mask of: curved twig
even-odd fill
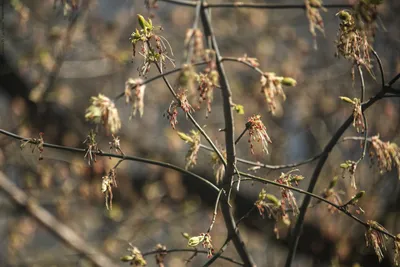
[[[164,251],[162,251],[167,253],[182,252],[192,252],[204,254],[208,254],[208,251],[203,250],[191,249],[169,249]],[[235,260],[228,257],[222,256],[220,256],[221,259],[234,263],[238,265],[243,266],[243,264]],[[153,250],[155,251],[151,251],[143,253],[141,254],[144,256],[146,256],[159,253],[161,252],[158,250]]]
[[[204,178],[196,174],[181,168],[172,164],[167,163],[149,159],[134,156],[122,155],[109,153],[99,152],[94,153],[98,156],[107,157],[117,158],[125,160],[134,161],[140,162],[148,164],[157,165],[166,168],[172,169],[200,180],[206,184],[211,188],[217,193],[221,190],[211,182]],[[67,151],[85,154],[87,150],[83,149],[70,147],[57,145],[48,143],[44,143],[43,146],[44,147]],[[0,129],[0,133],[18,140],[23,140],[25,141],[30,139],[25,138],[10,132]]]

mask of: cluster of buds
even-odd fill
[[[206,116],[207,118],[211,110],[211,104],[213,100],[213,93],[215,88],[219,87],[218,81],[219,79],[219,75],[217,71],[218,70],[212,70],[210,71],[205,73],[201,73],[197,75],[196,76],[196,80],[198,84],[199,100],[199,104],[200,106],[203,101],[206,101],[207,105]]]
[[[150,69],[151,63],[159,63],[161,68],[165,68],[166,60],[169,60],[174,66],[174,61],[168,54],[168,48],[171,52],[172,57],[173,56],[171,47],[166,39],[160,35],[155,34],[156,27],[152,23],[151,19],[146,20],[144,17],[139,14],[138,17],[138,21],[141,28],[140,30],[136,29],[136,31],[131,34],[130,40],[132,44],[133,50],[133,58],[136,54],[136,45],[141,42],[141,48],[139,54],[143,57],[143,61],[142,65],[138,68],[140,75],[144,76],[148,73]],[[153,47],[152,42],[155,43],[155,47]],[[157,27],[160,29],[162,27]]]
[[[286,201],[292,212],[295,217],[299,214],[299,209],[297,205],[296,199],[292,191],[286,188],[282,187],[280,188],[282,199],[282,209],[286,211]],[[282,184],[288,186],[293,186],[294,183],[297,187],[299,182],[303,180],[305,178],[301,175],[294,174],[292,173],[299,170],[292,170],[286,173],[281,173],[281,174],[279,178],[275,180],[277,183]]]
[[[139,267],[143,267],[147,265],[147,263],[142,254],[138,248],[133,246],[131,243],[129,243],[130,247],[128,250],[130,253],[130,255],[123,256],[120,260],[124,262],[130,262],[130,265],[133,266]]]
[[[296,86],[297,82],[293,78],[276,76],[276,74],[272,72],[267,72],[262,75],[260,80],[261,86],[261,91],[264,95],[268,106],[268,110],[273,114],[275,114],[277,97],[280,96],[284,102],[286,100],[286,96],[283,90],[282,86]]]
[[[355,127],[358,133],[363,133],[365,130],[365,123],[362,111],[361,102],[359,98],[353,98],[353,100],[347,97],[340,97],[340,99],[344,101],[353,105],[353,127]]]
[[[186,155],[185,159],[186,163],[185,168],[187,170],[192,167],[194,167],[197,163],[197,155],[199,151],[200,147],[200,133],[197,131],[192,130],[190,136],[185,134],[186,133],[178,132],[179,137],[185,142],[190,144],[190,147]]]
[[[131,78],[126,81],[125,86],[125,95],[126,103],[133,102],[132,108],[132,112],[130,118],[131,120],[132,116],[136,116],[136,113],[139,112],[140,117],[142,117],[144,112],[144,96],[146,85],[144,84],[142,79],[133,79]],[[132,96],[132,90],[134,90],[134,96]]]
[[[258,199],[254,204],[257,208],[260,214],[260,216],[264,217],[266,212],[269,218],[273,218],[276,222],[274,228],[274,232],[278,240],[279,238],[278,223],[282,222],[284,225],[289,226],[291,222],[288,215],[284,209],[281,201],[277,199],[274,195],[265,193],[267,192],[263,188],[259,194]]]
[[[43,158],[44,145],[44,141],[43,137],[44,133],[42,132],[39,133],[39,138],[31,138],[27,140],[21,140],[20,150],[24,149],[27,144],[30,144],[32,149],[32,153],[34,153],[34,152],[37,148],[39,152],[39,160],[42,160]]]
[[[204,249],[205,248],[206,248],[208,252],[208,258],[211,258],[214,253],[214,249],[212,243],[211,237],[209,233],[202,233],[198,236],[196,236],[189,238],[188,242],[188,246],[191,247],[195,247],[201,243]]]
[[[388,142],[384,142],[380,140],[379,135],[371,137],[371,141],[370,154],[371,160],[375,156],[377,159],[379,168],[381,172],[387,171],[388,172],[392,170],[392,166],[397,166],[398,176],[400,180],[400,148],[394,143]]]
[[[185,112],[186,116],[194,110],[190,104],[187,98],[187,91],[185,90],[180,90],[176,95],[177,100],[173,100],[170,105],[167,111],[167,118],[168,118],[173,129],[175,129],[176,125],[178,122],[177,118],[178,114],[178,107],[182,107],[180,108]]]
[[[259,63],[257,58],[248,57],[247,54],[244,54],[244,56],[237,59],[242,62],[244,62],[249,64],[253,67],[255,67],[253,68],[259,67],[260,64]]]
[[[342,10],[343,11],[338,12],[337,15],[341,21],[339,26],[338,37],[336,41],[337,51],[335,56],[342,56],[347,59],[351,60],[356,65],[363,65],[372,75],[371,68],[372,66],[369,51],[370,53],[370,47],[367,36],[364,31],[358,29],[357,25],[355,21],[354,17],[350,12]],[[352,72],[354,78],[354,66]]]
[[[338,192],[333,188],[336,186],[338,178],[336,175],[329,184],[329,185],[327,188],[326,187],[322,193],[322,197],[327,200],[337,205],[337,206],[341,206],[342,204],[342,200]],[[334,213],[336,210],[337,209],[330,205],[328,205],[328,210],[332,213]],[[318,204],[319,203],[322,201],[318,200]]]
[[[213,167],[215,179],[216,179],[216,183],[217,185],[221,183],[225,175],[225,166],[224,164],[216,152],[212,152],[211,155],[211,159]],[[226,161],[227,154],[226,156],[226,151],[224,151],[223,150],[222,155]]]
[[[109,171],[108,175],[102,177],[102,181],[101,190],[104,195],[105,193],[105,202],[107,210],[111,210],[112,208],[112,202],[113,196],[112,189],[113,187],[117,187],[116,176],[116,172],[115,168],[113,168]]]
[[[249,137],[248,141],[250,145],[251,153],[254,154],[254,150],[253,141],[261,142],[262,146],[262,150],[267,154],[268,154],[268,143],[272,143],[272,142],[269,136],[268,136],[266,128],[264,124],[261,120],[261,116],[259,115],[255,115],[251,117],[247,121],[246,125],[246,129],[248,129]]]
[[[320,31],[323,34],[325,34],[324,29],[324,24],[320,11],[321,10],[325,12],[328,11],[323,7],[322,2],[322,0],[305,0],[306,11],[307,17],[309,21],[309,29],[311,34],[312,34],[314,41],[314,48],[317,49],[316,34],[316,29]]]
[[[388,237],[380,231],[387,232],[387,230],[381,225],[375,221],[370,220],[369,219],[367,223],[369,226],[365,234],[366,243],[367,247],[371,245],[374,249],[375,253],[378,257],[379,262],[381,262],[384,257],[383,252],[387,250],[385,242],[388,238]]]
[[[96,162],[96,154],[100,152],[101,152],[98,146],[96,139],[96,133],[92,130],[90,130],[90,131],[83,143],[84,144],[86,144],[86,152],[84,156],[84,158],[88,158],[88,163],[89,167],[93,162]]]
[[[120,118],[117,110],[113,101],[112,101],[107,97],[101,94],[96,97],[96,96],[91,97],[91,104],[86,110],[85,119],[96,124],[102,124],[108,132],[109,129],[113,134],[120,130],[121,124]]]
[[[113,140],[109,142],[110,150],[110,154],[113,149],[118,153],[120,153],[123,157],[124,155],[124,154],[122,150],[121,149],[120,140],[119,136],[115,136],[113,133],[112,136]],[[111,160],[111,157],[110,158]]]
[[[340,168],[344,169],[343,170],[342,173],[342,177],[345,178],[345,173],[348,172],[350,176],[351,184],[351,186],[355,189],[357,189],[355,175],[356,170],[357,166],[357,162],[351,160],[347,160],[346,162],[340,164]]]
[[[204,55],[205,50],[204,49],[203,36],[204,38],[202,31],[199,29],[195,29],[189,28],[186,32],[184,43],[186,50],[189,50],[189,48],[191,44],[191,40],[193,39],[193,53],[194,57],[192,58],[192,62],[196,61],[197,59],[201,59]]]

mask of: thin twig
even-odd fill
[[[192,115],[188,112],[186,114],[189,119],[194,125],[196,128],[203,136],[211,146],[218,156],[222,163],[226,166],[227,163],[226,163],[225,159],[222,154],[204,130],[197,122]],[[171,93],[177,101],[180,101],[176,93],[166,77],[162,75],[162,78],[166,84]],[[157,64],[159,63],[155,62],[154,63],[161,74],[163,73],[162,68]]]
[[[362,154],[360,158],[357,162],[356,164],[357,164],[363,160],[365,156],[367,148],[367,144],[368,130],[368,123],[366,119],[365,113],[366,112],[362,111],[362,115],[364,123],[364,144]],[[358,64],[357,69],[359,73],[361,86],[361,103],[364,102],[365,90],[365,84],[362,70],[360,64],[359,66]]]
[[[383,89],[385,85],[385,83],[384,72],[382,63],[380,58],[376,51],[372,48],[371,49],[371,50],[373,54],[377,60],[381,75],[381,83]]]
[[[249,179],[245,178],[242,179],[243,183],[245,181],[253,181],[251,182],[258,181],[267,184],[273,185],[278,187],[282,187],[293,191],[296,191],[305,195],[311,198],[311,197],[317,199],[326,203],[334,207],[338,210],[344,213],[351,218],[364,226],[369,227],[371,227],[371,226],[364,221],[360,219],[352,214],[346,209],[345,205],[338,205],[320,196],[304,190],[294,187],[288,186],[272,181],[246,173],[241,173],[242,177],[243,176],[249,177]],[[397,238],[392,234],[375,227],[372,227],[374,229],[394,239]]]
[[[329,142],[325,147],[311,178],[311,180],[307,192],[312,193],[319,177],[321,171],[329,155],[329,154],[348,127],[351,125],[353,119],[353,115],[350,115],[347,119],[336,132]],[[304,199],[300,209],[300,213],[298,218],[293,232],[293,238],[290,245],[289,251],[286,262],[285,267],[291,267],[292,262],[293,262],[298,243],[303,226],[304,222],[305,215],[311,199],[311,195],[306,195]],[[363,103],[361,107],[363,112],[369,107],[377,101],[383,98],[385,94],[385,88],[382,88],[380,92],[370,99],[365,103]]]
[[[167,253],[182,252],[191,252],[204,254],[208,254],[208,251],[203,250],[191,249],[169,249],[164,251],[162,251]],[[228,257],[222,256],[220,258],[227,261],[234,263],[238,265],[243,266],[243,264],[235,260]],[[159,253],[161,251],[157,250],[153,250],[155,251],[151,251],[143,253],[141,254],[144,256],[146,256]]]
[[[234,2],[232,3],[223,3],[209,4],[205,4],[206,9],[207,8],[245,8],[264,9],[306,9],[306,5],[302,4],[268,4],[252,3]],[[325,8],[351,8],[352,6],[353,5],[345,4],[327,4],[322,6]]]
[[[322,156],[322,153],[319,154],[314,156],[308,159],[299,162],[281,165],[270,165],[252,161],[240,158],[236,158],[238,163],[239,162],[254,166],[271,170],[278,170],[283,169],[292,168],[306,164],[307,164],[314,161]],[[213,149],[207,146],[200,144],[201,148],[209,151],[213,151]]]
[[[204,267],[210,266],[214,261],[221,257],[221,258],[223,257],[222,254],[225,250],[228,244],[232,239],[233,238],[229,236],[225,241],[224,243],[218,251],[218,252],[214,254],[212,258],[207,261],[203,266]],[[243,264],[243,266],[247,266],[249,265]]]
[[[143,85],[148,84],[158,79],[180,71],[184,68],[182,67],[178,67],[166,72],[164,72],[151,78],[145,80],[139,85]],[[192,64],[192,66],[200,66],[208,64],[208,61],[203,61],[201,62],[200,62]],[[114,97],[114,101],[116,101],[123,97],[125,94],[125,92],[123,92]]]
[[[217,213],[220,199],[221,194],[224,193],[224,190],[220,190],[220,192],[218,194],[216,201],[214,210],[213,215],[211,222],[211,223],[208,230],[207,229],[207,233],[210,233],[216,220]]]
[[[94,153],[98,156],[107,157],[117,158],[131,161],[135,161],[144,163],[148,164],[157,165],[166,168],[172,169],[200,180],[206,184],[211,188],[217,193],[221,190],[211,182],[204,178],[196,174],[171,164],[159,161],[133,156],[123,155],[109,153],[99,152]],[[87,150],[83,149],[70,147],[57,145],[48,143],[44,143],[43,146],[44,147],[67,151],[85,154]],[[0,133],[13,138],[20,140],[28,140],[28,139],[7,131],[0,129]]]

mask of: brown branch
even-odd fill
[[[163,251],[167,253],[182,252],[191,252],[204,254],[208,254],[208,251],[203,250],[191,249],[170,249]],[[222,256],[220,258],[227,261],[234,263],[238,265],[243,266],[243,264],[235,260],[228,257]],[[153,250],[155,251],[151,251],[144,253],[141,254],[144,256],[160,253],[159,252],[161,251],[157,250]]]
[[[336,132],[329,142],[325,147],[311,178],[311,180],[307,190],[310,193],[312,193],[319,177],[321,171],[331,151],[343,134],[351,124],[353,120],[353,115],[350,115],[347,119]],[[306,212],[311,199],[311,195],[306,195],[303,201],[302,205],[300,209],[300,213],[295,226],[293,233],[293,237],[291,241],[290,247],[286,262],[285,267],[290,267],[294,259],[295,254],[303,226]],[[362,104],[362,112],[363,112],[377,101],[383,98],[387,91],[384,86],[379,93],[366,102]]]
[[[223,182],[226,191],[230,191],[232,186],[233,178],[236,167],[236,154],[234,142],[234,127],[233,116],[231,106],[232,100],[231,91],[222,62],[222,57],[220,53],[216,39],[212,29],[208,12],[204,7],[204,1],[202,0],[203,6],[201,10],[201,17],[206,38],[211,42],[212,49],[214,49],[216,56],[216,64],[220,82],[223,101],[223,107],[225,126],[225,138],[227,157],[227,162],[225,176]],[[256,266],[242,239],[234,220],[231,208],[229,204],[229,200],[224,193],[221,203],[221,208],[222,212],[228,232],[228,236],[232,237],[233,243],[245,266]],[[218,257],[214,257],[214,261]]]
[[[33,199],[32,199],[8,179],[4,173],[0,172],[0,189],[16,204],[24,208],[29,214],[46,228],[62,240],[67,245],[80,254],[81,254],[96,266],[103,267],[111,267],[118,266],[111,261],[107,256],[93,247],[83,239],[79,235],[66,225],[56,219],[53,215],[43,208]]]
[[[157,165],[165,168],[172,169],[179,172],[200,180],[206,184],[211,188],[218,194],[220,189],[211,182],[204,178],[196,174],[169,163],[148,159],[134,156],[114,154],[110,153],[106,153],[99,151],[101,152],[95,152],[96,156],[117,158],[119,159],[133,161],[140,162],[153,165]],[[83,149],[70,147],[57,145],[48,143],[43,143],[43,147],[51,148],[61,150],[78,153],[85,154],[87,150]],[[30,139],[28,139],[10,132],[0,129],[0,133],[18,140],[22,140],[26,141]]]

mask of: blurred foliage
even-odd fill
[[[187,30],[191,28],[195,14],[192,8],[157,2],[158,9],[147,10],[143,1],[127,1],[123,0],[59,1],[48,0],[36,1],[14,0],[4,6],[5,56],[30,90],[17,95],[1,87],[0,96],[1,106],[0,128],[10,130],[25,137],[37,136],[43,131],[45,142],[75,147],[85,148],[84,140],[93,126],[85,121],[85,112],[91,96],[103,94],[112,99],[124,91],[128,79],[137,79],[142,61],[138,58],[132,59],[132,46],[128,38],[138,25],[137,14],[153,15],[152,22],[163,27],[162,35],[170,42],[177,67],[185,63],[184,52]],[[314,41],[309,31],[309,20],[303,10],[229,9],[212,9],[212,23],[223,56],[256,58],[262,71],[296,79],[296,87],[283,88],[286,102],[276,101],[272,117],[260,87],[260,75],[242,64],[231,62],[225,63],[233,94],[236,137],[241,134],[249,117],[260,113],[271,140],[268,156],[259,149],[253,156],[245,139],[237,144],[237,156],[269,164],[284,164],[304,160],[318,153],[353,109],[337,97],[345,96],[351,99],[359,97],[360,83],[351,76],[352,63],[335,57],[337,32],[340,22],[335,15],[339,10],[321,12],[324,36],[315,35],[318,50],[313,49]],[[130,242],[143,253],[152,250],[159,242],[168,248],[187,248],[187,241],[180,232],[200,233],[209,227],[215,200],[202,185],[173,171],[134,162],[123,162],[118,168],[118,187],[113,189],[113,210],[105,209],[100,180],[118,161],[98,156],[97,162],[88,167],[82,155],[46,149],[42,161],[28,149],[20,151],[19,142],[0,136],[0,168],[20,187],[61,220],[116,261],[125,255]],[[133,109],[122,99],[115,102],[122,124],[119,134],[121,147],[125,154],[161,160],[184,167],[188,147],[172,129],[165,115],[173,98],[162,80],[147,84],[142,115],[128,120]],[[378,266],[378,260],[369,249],[365,249],[364,228],[339,213],[331,214],[326,205],[317,205],[307,212],[306,225],[299,246],[296,266]],[[72,252],[20,210],[16,209],[2,194],[0,201],[2,216],[1,224],[0,265],[33,266],[88,266],[81,256]],[[399,231],[399,183],[396,170],[380,174],[380,166],[368,162],[368,157],[356,168],[357,188],[368,193],[356,203],[365,210],[364,218],[378,222],[395,235]],[[287,248],[287,229],[279,229],[280,241],[275,240],[273,219],[263,219],[254,211],[243,223],[241,229],[249,250],[260,265],[283,266]],[[388,0],[378,7],[373,46],[380,56],[388,79],[400,72],[399,25],[400,1]],[[399,102],[394,98],[382,100],[366,112],[370,136],[380,135],[381,140],[400,144]],[[317,185],[316,193],[331,194],[329,184],[335,176],[341,176],[340,162],[359,159],[362,151],[359,141],[344,141],[333,150]],[[204,106],[194,112],[194,116],[214,141],[223,146],[224,133],[218,130],[224,128],[220,90],[215,88],[211,110]],[[243,183],[234,203],[238,219],[244,215],[256,200],[261,188],[259,184]],[[199,150],[193,171],[214,181],[211,153]],[[350,186],[350,178],[336,180],[335,199],[350,199],[358,192]],[[222,217],[218,214],[212,233],[213,246],[218,250],[225,240],[226,232]],[[191,253],[170,253],[165,258],[165,266],[183,266]],[[366,99],[379,91],[380,81],[366,74]],[[108,151],[111,138],[104,129],[99,129],[97,143],[99,150]],[[306,188],[314,166],[313,162],[300,167],[300,172],[305,178],[299,187]],[[178,131],[189,133],[193,128],[183,114],[179,114]],[[257,169],[257,175],[273,180],[280,178],[280,172]],[[187,265],[196,266],[205,262],[207,255],[199,254]],[[188,98],[195,108],[198,101],[197,90],[190,90]],[[167,77],[176,84],[182,83],[182,74],[176,73]],[[237,258],[233,246],[229,246],[223,256]],[[392,257],[385,257],[380,266],[393,266]],[[280,195],[279,188],[266,187],[268,194]],[[153,67],[146,75],[149,79],[158,73]],[[214,266],[231,266],[229,262],[217,261]],[[359,135],[355,129],[349,128],[347,136]],[[155,259],[149,256],[147,266],[155,266]],[[31,112],[31,105],[37,106],[38,116]],[[329,2],[355,4],[355,0]],[[303,196],[293,193],[300,204]],[[372,71],[377,74],[378,68],[372,62]],[[280,5],[294,2],[279,0]],[[249,167],[238,163],[239,168]],[[167,71],[173,68],[167,64]]]

